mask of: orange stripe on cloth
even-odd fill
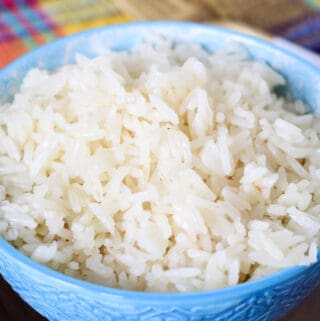
[[[28,48],[24,42],[20,39],[13,39],[8,41],[0,43],[0,69],[20,56],[28,51]]]

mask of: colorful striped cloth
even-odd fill
[[[314,51],[320,54],[320,0],[267,0],[260,2],[258,6],[256,1],[228,0],[105,0],[0,0],[0,68],[4,66],[24,53],[38,46],[63,36],[86,29],[103,25],[130,21],[140,19],[163,19],[216,21],[221,18],[229,20],[247,23],[287,39]],[[275,14],[279,7],[286,8],[287,15]],[[259,16],[265,17],[268,11],[271,19],[263,19]]]
[[[131,20],[128,16],[123,13],[114,5],[113,1],[107,0],[14,0],[0,0],[0,68],[4,66],[24,53],[38,46],[53,40],[59,37],[90,28],[112,23],[124,22]]]
[[[38,2],[34,0],[15,1],[9,0],[2,0],[0,3],[0,68],[27,51],[37,46],[45,43],[63,35],[63,33],[60,29],[40,7]]]

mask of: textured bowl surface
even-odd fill
[[[107,288],[74,279],[56,272],[34,262],[16,250],[0,237],[0,272],[25,301],[51,321],[106,321],[110,320],[123,321],[203,321],[221,320],[228,321],[249,321],[276,320],[285,314],[299,302],[314,288],[320,283],[320,251],[318,255],[318,262],[310,266],[290,268],[259,280],[219,290],[188,294],[157,294],[143,293]],[[285,76],[288,81],[288,88],[296,98],[302,99],[310,105],[315,112],[320,105],[320,71],[295,55],[261,40],[235,32],[215,27],[190,23],[164,22],[144,22],[122,25],[116,25],[92,30],[59,40],[36,50],[19,59],[0,72],[0,102],[4,102],[12,98],[27,71],[33,67],[43,68],[53,70],[65,64],[74,62],[76,52],[92,57],[102,53],[107,49],[125,50],[145,41],[154,41],[163,36],[178,42],[189,42],[201,44],[210,51],[214,51],[232,38],[244,44],[255,59],[266,61]]]

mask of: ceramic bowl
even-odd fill
[[[289,268],[264,278],[239,285],[218,290],[195,293],[179,294],[164,294],[148,293],[120,290],[92,284],[63,275],[33,261],[22,254],[0,237],[0,272],[17,293],[37,311],[51,321],[166,321],[242,321],[277,320],[283,316],[306,296],[320,283],[320,251],[318,255],[318,261],[312,265]],[[68,63],[73,63],[77,52],[93,57],[108,49],[119,50],[126,50],[141,42],[150,41],[163,36],[177,42],[198,43],[210,51],[215,51],[231,39],[244,44],[255,59],[264,60],[284,75],[288,82],[288,88],[296,98],[302,99],[312,107],[315,112],[320,103],[320,71],[297,56],[262,40],[235,32],[216,27],[191,23],[173,22],[144,22],[119,25],[115,25],[91,30],[58,40],[29,53],[0,71],[0,103],[10,100],[20,84],[23,77],[30,68],[35,67],[53,70]]]

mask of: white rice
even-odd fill
[[[53,73],[36,69],[29,71],[12,103],[0,107],[0,234],[29,257],[68,275],[113,287],[148,291],[181,292],[214,289],[261,277],[285,267],[309,264],[316,261],[320,226],[320,163],[319,118],[292,112],[307,108],[301,103],[278,97],[273,92],[274,86],[286,84],[284,78],[262,62],[251,61],[245,48],[230,46],[212,55],[197,47],[173,46],[167,44],[158,46],[143,45],[131,52],[110,52],[92,60],[78,54],[76,64],[66,66]]]

